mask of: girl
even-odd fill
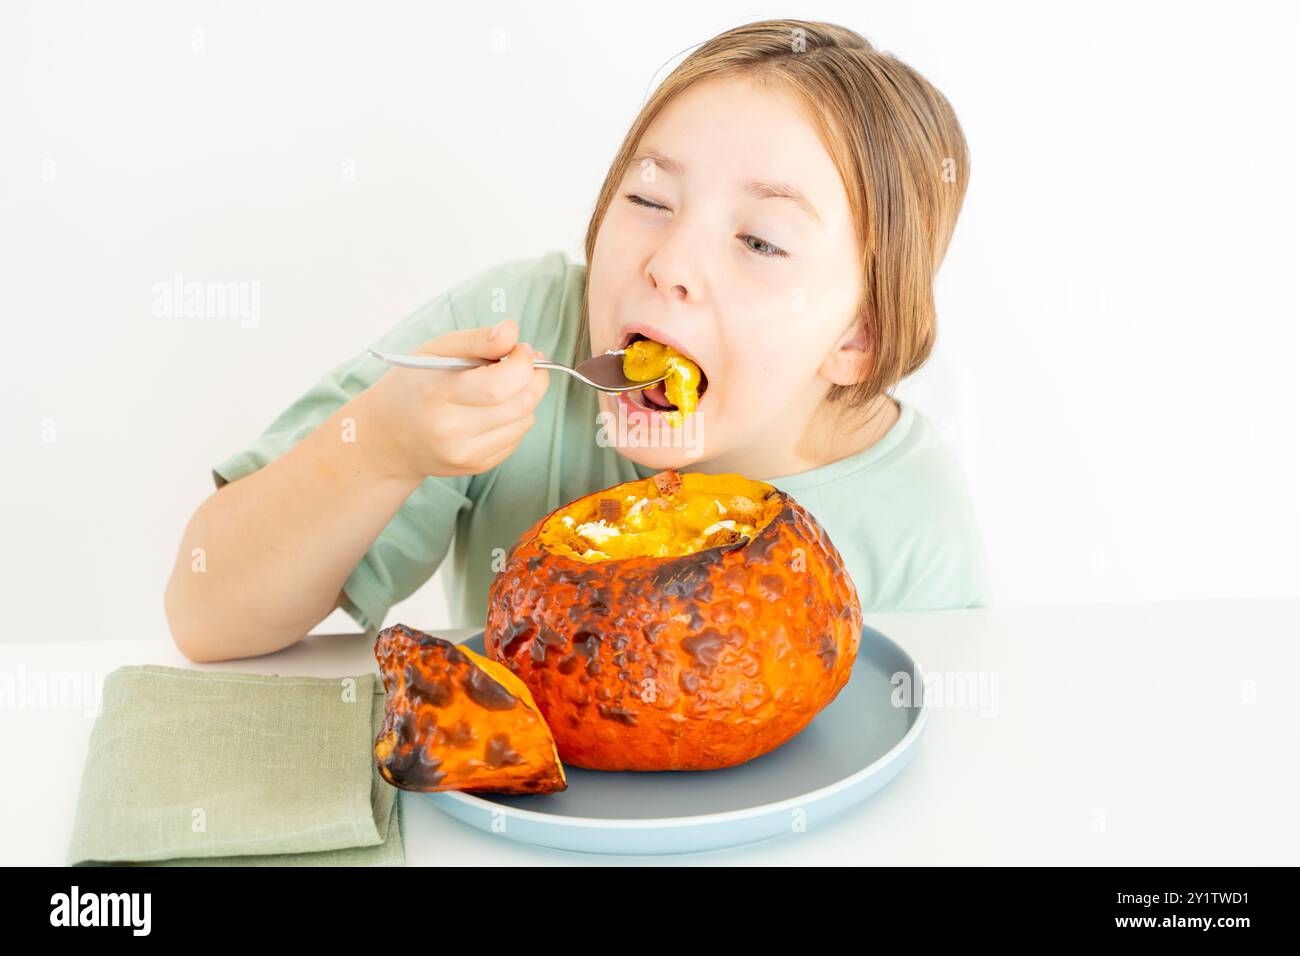
[[[372,631],[452,553],[452,626],[483,625],[489,584],[515,540],[540,516],[587,493],[668,469],[742,473],[787,491],[817,517],[841,552],[866,611],[950,608],[989,603],[982,540],[959,469],[926,417],[889,391],[926,360],[935,339],[933,278],[951,237],[968,179],[965,137],[946,99],[916,72],[847,29],[826,23],[780,20],[748,24],[712,38],[681,63],[643,106],[609,171],[585,236],[586,267],[558,253],[501,264],[470,278],[411,315],[373,345],[382,350],[501,360],[461,372],[392,369],[365,353],[340,364],[277,418],[252,444],[215,467],[217,490],[199,507],[185,531],[165,600],[175,641],[190,660],[211,661],[268,653],[297,641],[337,606]],[[542,355],[572,365],[636,338],[654,339],[693,358],[702,372],[699,408],[680,424],[667,425],[662,389],[617,399],[531,365]]]

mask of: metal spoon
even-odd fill
[[[533,367],[551,369],[566,372],[585,384],[604,392],[615,394],[628,391],[645,389],[665,380],[667,375],[645,381],[634,381],[623,375],[622,360],[625,350],[611,350],[583,361],[575,368],[544,360],[534,360]],[[465,369],[495,364],[496,360],[476,358],[461,358],[423,355],[393,354],[369,348],[370,354],[393,366],[420,369]]]

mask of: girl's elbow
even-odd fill
[[[164,593],[164,608],[171,636],[177,648],[183,656],[193,663],[214,663],[228,658],[216,651],[214,642],[204,626],[201,613],[193,606],[193,602],[181,593],[174,574]]]

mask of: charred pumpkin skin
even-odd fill
[[[521,538],[491,586],[485,640],[488,654],[516,673],[531,690],[565,764],[596,770],[709,770],[738,765],[770,751],[799,733],[848,681],[860,640],[862,617],[857,594],[840,555],[819,523],[790,496],[774,488],[782,508],[753,538],[672,558],[636,557],[589,563],[548,551],[538,541],[541,527],[564,507],[538,520]],[[586,497],[619,496],[642,482],[630,482]]]
[[[398,624],[380,631],[374,650],[386,688],[384,721],[372,748],[376,766],[386,781],[402,789],[425,792],[455,790],[519,793],[544,793],[564,790],[567,785],[552,737],[526,686],[498,663],[438,637]]]

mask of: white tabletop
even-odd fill
[[[1292,685],[1300,666],[1300,598],[1265,599],[866,615],[866,621],[904,646],[942,684],[915,760],[884,790],[818,828],[747,847],[670,857],[597,857],[526,846],[452,820],[418,794],[402,793],[408,864],[565,864],[604,862],[742,864],[1300,864],[1300,701]],[[189,663],[168,640],[0,644],[0,864],[60,865],[67,850],[86,748],[103,676],[122,665],[143,663],[282,675],[339,676],[377,670],[368,642],[356,635],[314,636],[280,654],[203,666]],[[64,696],[43,701],[40,686]],[[455,641],[471,631],[440,631]]]

